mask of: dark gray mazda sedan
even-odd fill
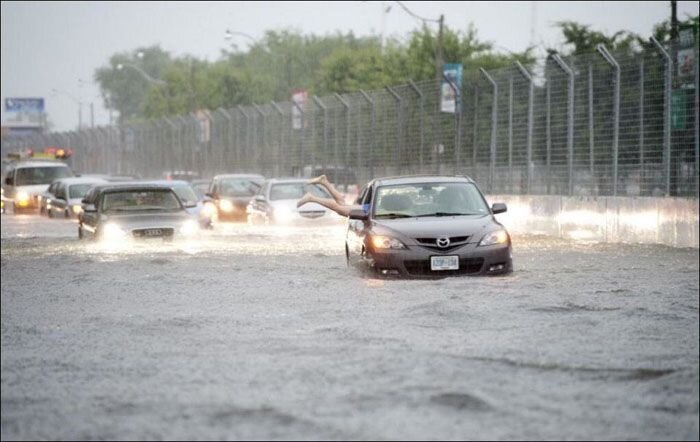
[[[409,176],[376,179],[370,182],[361,193],[356,202],[364,208],[350,212],[346,237],[346,255],[349,264],[367,266],[381,275],[420,277],[440,277],[460,275],[500,275],[512,272],[512,248],[510,235],[493,215],[507,211],[505,204],[495,204],[490,208],[480,190],[470,178],[462,176]]]

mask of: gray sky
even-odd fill
[[[6,97],[44,97],[49,118],[58,130],[75,130],[78,120],[78,105],[65,95],[51,95],[52,88],[60,89],[86,102],[95,101],[95,125],[108,123],[108,113],[102,106],[97,86],[91,83],[94,71],[114,53],[155,44],[176,55],[189,54],[215,61],[227,44],[223,35],[227,28],[261,37],[265,30],[287,28],[318,34],[352,31],[360,37],[381,31],[381,2],[172,2],[3,2],[1,30],[1,96]],[[448,27],[465,30],[471,21],[476,26],[480,38],[513,51],[523,50],[529,45],[533,5],[535,12],[535,42],[544,46],[559,47],[562,39],[553,25],[557,21],[572,20],[591,25],[594,29],[609,32],[623,29],[649,36],[654,25],[670,16],[670,1],[650,2],[524,2],[404,2],[410,9],[423,17],[436,18],[443,13]],[[386,16],[386,35],[403,36],[420,24],[393,2],[383,2],[393,7]],[[678,6],[680,19],[698,12],[698,1],[679,1]],[[89,110],[86,105],[83,109],[83,122],[89,124]],[[91,84],[80,86],[78,79],[88,80]],[[245,48],[246,40],[242,38],[235,42]]]

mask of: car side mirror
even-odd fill
[[[204,194],[206,195],[205,196],[213,199],[215,198],[215,194],[212,192],[208,192]]]
[[[265,202],[265,197],[261,195],[258,195],[254,197],[255,201],[261,202]]]
[[[502,203],[494,203],[492,206],[492,210],[493,214],[497,214],[506,212],[507,211],[507,207],[506,204]]]
[[[5,184],[9,186],[12,186],[13,184],[12,178],[10,177],[6,177],[5,180]]]
[[[82,207],[84,212],[87,213],[93,213],[97,211],[97,210],[94,204],[86,203],[82,203]]]
[[[361,220],[365,221],[369,219],[369,214],[365,213],[365,211],[361,209],[354,209],[356,210],[351,210],[349,214],[349,219],[357,220]]]

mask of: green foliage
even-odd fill
[[[589,26],[570,21],[558,22],[557,25],[561,30],[566,44],[574,48],[566,55],[575,55],[594,52],[598,44],[602,44],[612,51],[627,51],[632,50],[634,46],[640,39],[636,34],[626,31],[618,31],[611,35],[607,35],[601,32],[591,30]]]

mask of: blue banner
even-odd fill
[[[461,112],[461,95],[462,85],[463,69],[461,64],[452,63],[443,65],[443,77],[441,87],[441,111],[448,113],[457,113]]]

